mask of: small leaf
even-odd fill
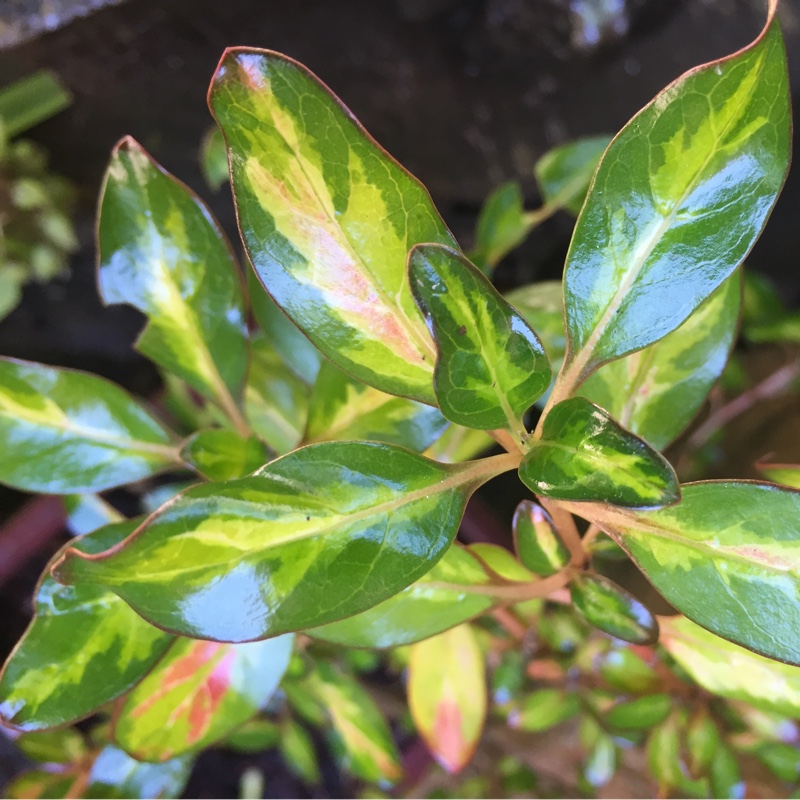
[[[0,448],[4,455],[0,462],[0,481],[27,491],[55,494],[98,491],[150,476],[176,464],[177,452],[167,431],[139,404],[118,386],[90,374],[0,357]]]
[[[592,375],[580,389],[581,394],[609,412],[622,426],[647,440],[654,447],[662,451],[687,427],[704,402],[711,388],[721,375],[736,336],[740,308],[741,280],[738,272],[729,278],[678,328],[653,345],[605,365]]]
[[[225,644],[181,638],[177,640],[159,663],[127,697],[116,719],[113,733],[116,743],[139,760],[161,762],[190,751],[203,749],[221,738],[252,717],[265,705],[279,684],[288,664],[294,636],[288,635],[263,641],[240,644]]]
[[[450,423],[440,438],[428,448],[425,454],[429,458],[446,463],[458,463],[471,460],[493,447],[496,443],[488,434],[484,432]]]
[[[612,636],[634,644],[652,644],[658,640],[659,630],[658,623],[652,613],[632,595],[604,576],[592,573],[575,576],[570,586],[571,598],[575,607],[589,623]]]
[[[612,737],[604,734],[598,737],[582,767],[582,775],[589,785],[595,789],[602,788],[613,778],[617,764],[617,749]]]
[[[491,608],[495,601],[493,595],[475,590],[488,585],[490,578],[478,560],[465,548],[454,546],[447,550],[443,557],[428,573],[399,593],[362,613],[307,631],[310,636],[350,647],[381,648],[401,646],[425,639],[469,620]]]
[[[800,465],[770,463],[762,461],[756,464],[757,469],[765,475],[771,481],[796,489],[800,489]]]
[[[543,508],[530,500],[523,500],[517,507],[513,520],[513,534],[516,553],[523,565],[540,577],[547,577],[558,572],[570,562],[570,552],[559,535],[551,518]]]
[[[470,255],[471,260],[480,268],[483,273],[488,275],[507,253],[517,247],[524,240],[535,223],[525,213],[521,188],[517,181],[509,181],[496,188],[489,196],[482,207],[477,223],[475,249]]]
[[[688,768],[691,775],[697,777],[706,775],[713,759],[720,741],[720,734],[716,724],[706,709],[702,708],[694,714],[687,724],[686,735],[686,748],[688,756]]]
[[[148,322],[136,345],[143,354],[182,379],[236,419],[235,400],[244,382],[247,360],[242,284],[231,248],[206,206],[184,185],[160,167],[133,138],[127,137],[115,147],[101,194],[98,229],[99,264],[98,281],[101,297],[107,304],[128,303],[147,316]]]
[[[456,533],[467,498],[477,486],[510,467],[512,455],[459,465],[442,465],[391,445],[357,442],[332,442],[305,447],[266,465],[252,476],[228,482],[194,486],[156,513],[120,548],[92,559],[70,550],[53,569],[59,581],[81,581],[110,588],[147,619],[171,631],[209,640],[240,642],[316,626],[361,612],[392,596],[425,574],[442,556]]]
[[[737,758],[727,745],[720,742],[716,749],[715,754],[710,766],[709,775],[713,798],[739,800],[745,796],[746,787],[742,780]]]
[[[670,464],[644,441],[625,430],[603,410],[582,397],[573,397],[554,406],[545,419],[541,439],[533,445],[522,461],[519,472],[521,480],[537,494],[562,500],[606,502],[617,506],[636,507],[655,507],[676,502],[680,496],[678,481]]]
[[[431,241],[453,246],[453,239],[421,185],[374,142],[340,101],[306,68],[282,55],[263,50],[235,48],[226,51],[212,82],[209,97],[213,113],[225,135],[231,161],[232,183],[244,243],[258,276],[277,303],[326,356],[355,378],[386,392],[432,403],[433,344],[409,292],[405,270],[407,254],[414,244]]]
[[[181,457],[185,463],[207,479],[214,481],[223,481],[244,476],[254,471],[268,461],[267,449],[256,437],[244,438],[231,429],[210,429],[197,432],[184,442],[181,452]]]
[[[599,670],[603,679],[614,688],[628,693],[652,692],[660,680],[654,669],[628,647],[618,643],[599,659]]]
[[[201,143],[199,157],[200,165],[207,184],[214,191],[218,191],[229,179],[229,173],[226,147],[222,133],[217,127],[212,127],[205,134]]]
[[[32,731],[75,722],[127,691],[154,665],[173,641],[172,637],[148,624],[114,594],[99,587],[82,583],[77,586],[62,586],[46,574],[41,579],[36,595],[36,616],[7,661],[0,677],[0,716],[4,722],[25,731]],[[138,521],[132,520],[106,526],[71,543],[76,552],[97,553],[117,544],[136,528]]]
[[[759,235],[782,186],[789,163],[790,121],[786,59],[779,26],[774,16],[777,3],[771,0],[767,25],[752,44],[730,56],[690,70],[665,89],[627,124],[607,148],[576,226],[564,276],[565,303],[569,344],[564,385],[575,385],[599,365],[651,344],[679,326],[740,264]]]
[[[777,777],[783,781],[795,784],[800,780],[800,751],[797,746],[781,742],[762,742],[751,752]]]
[[[59,764],[72,763],[84,757],[86,750],[85,741],[79,732],[72,728],[61,728],[59,729],[32,732],[24,734],[17,739],[15,743],[19,750],[29,759],[40,762]]]
[[[583,205],[590,182],[602,155],[611,141],[611,137],[606,135],[582,138],[552,149],[539,159],[533,169],[544,201],[546,205],[564,208],[574,215],[578,215]]]
[[[542,341],[544,348],[554,371],[560,367],[566,347],[566,338],[563,317],[563,295],[560,281],[545,281],[517,288],[505,295],[505,299],[524,317]]]
[[[249,721],[240,726],[226,737],[219,745],[243,754],[259,753],[278,745],[281,735],[281,730],[276,723],[264,718],[257,718]]]
[[[286,765],[299,777],[309,785],[318,785],[321,779],[315,747],[311,738],[304,728],[292,720],[287,719],[282,722],[279,746]]]
[[[448,423],[437,409],[415,401],[386,394],[351,378],[330,362],[322,363],[311,397],[308,421],[305,439],[310,442],[336,440],[362,440],[379,441],[406,447],[421,453],[434,443],[446,429]]]
[[[673,700],[669,694],[654,694],[618,703],[604,713],[604,722],[611,728],[626,730],[649,729],[665,720],[673,706]]]
[[[103,526],[113,522],[119,522],[123,520],[122,515],[112,506],[97,494],[77,494],[75,495],[66,495],[63,499],[67,517],[66,524],[72,536],[80,536],[94,531]]]
[[[677,714],[673,714],[652,731],[648,739],[646,749],[648,766],[653,777],[658,784],[660,792],[666,796],[670,794],[669,790],[680,785],[684,778],[681,767],[679,718]]]
[[[536,580],[536,576],[526,567],[508,550],[498,545],[481,542],[466,546],[467,551],[481,562],[489,570],[499,576],[505,581],[528,583]]]
[[[410,649],[407,688],[409,706],[416,728],[439,763],[450,773],[460,772],[470,760],[477,746],[486,716],[487,698],[484,658],[473,630],[469,625],[461,625],[446,632],[412,645]]]
[[[173,798],[180,797],[188,779],[193,763],[190,757],[179,757],[159,764],[145,763],[135,760],[118,748],[110,745],[101,750],[91,767],[87,789],[80,795],[88,800],[107,798]]]
[[[538,732],[547,730],[565,721],[579,712],[580,708],[580,700],[576,694],[558,689],[540,689],[529,694],[525,697],[519,707],[509,714],[508,721],[510,726],[531,732]]]
[[[526,435],[521,416],[549,386],[551,375],[549,364],[542,345],[526,321],[497,292],[486,278],[464,257],[450,248],[430,244],[414,247],[409,258],[409,280],[415,297],[426,318],[436,343],[437,355],[434,384],[439,405],[445,417],[458,424],[484,430],[508,428],[519,437]]]

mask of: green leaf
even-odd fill
[[[666,796],[670,794],[669,789],[680,785],[684,778],[681,767],[680,749],[681,750],[679,719],[677,714],[673,714],[652,731],[648,739],[646,749],[648,766],[653,777],[658,784],[660,793]]]
[[[226,737],[220,746],[242,753],[259,753],[278,745],[281,738],[281,730],[276,723],[264,718],[257,718],[249,721],[240,726]]]
[[[483,430],[507,428],[520,438],[526,436],[521,416],[549,386],[551,376],[550,367],[540,341],[525,320],[497,292],[485,276],[464,257],[450,248],[430,244],[414,247],[409,258],[409,277],[412,291],[426,318],[436,343],[437,351],[434,385],[439,405],[445,417],[458,424]]]
[[[41,798],[65,798],[75,783],[75,776],[71,773],[54,773],[37,769],[20,773],[8,784],[3,787],[3,796],[12,800],[37,800]]]
[[[509,714],[508,721],[510,726],[531,732],[538,732],[547,730],[565,721],[579,712],[581,705],[579,697],[573,692],[567,692],[560,689],[542,689],[532,692],[524,697],[519,707]]]
[[[39,70],[34,73],[11,84],[0,90],[0,126],[5,137],[10,139],[62,111],[72,103],[72,95],[55,74],[48,70]]]
[[[467,551],[481,562],[490,571],[501,577],[504,581],[528,583],[535,581],[537,577],[526,567],[508,550],[504,547],[490,543],[480,542],[467,546]]]
[[[720,741],[720,734],[716,724],[706,708],[701,707],[688,722],[686,732],[686,749],[688,756],[688,768],[691,775],[697,777],[701,777],[706,774],[711,764]],[[665,638],[668,632],[664,630]]]
[[[575,385],[601,364],[651,344],[679,326],[742,262],[762,229],[784,181],[789,162],[790,128],[788,81],[784,48],[772,0],[766,28],[752,44],[729,57],[692,69],[670,85],[632,119],[610,144],[599,166],[575,230],[564,276],[566,314],[569,345],[563,377],[565,389]]]
[[[286,365],[266,337],[257,334],[251,342],[251,359],[245,392],[245,409],[247,418],[255,432],[278,454],[288,453],[300,444],[307,418],[310,394],[308,386]]]
[[[98,229],[99,262],[98,283],[102,299],[109,304],[128,303],[146,315],[148,322],[136,344],[141,353],[181,378],[207,398],[215,402],[235,420],[239,417],[235,401],[241,390],[247,366],[247,350],[241,278],[230,246],[207,207],[184,185],[160,167],[132,138],[126,137],[115,148],[101,194]]]
[[[585,781],[594,789],[598,789],[604,786],[613,778],[617,764],[617,750],[613,738],[604,734],[598,737],[582,767],[582,775]]]
[[[82,583],[77,586],[62,586],[45,573],[37,589],[34,620],[7,661],[0,677],[0,716],[4,722],[25,731],[32,731],[75,722],[127,691],[155,664],[172,642],[172,637],[149,625],[114,594],[99,587]],[[133,520],[109,525],[72,543],[76,551],[91,554],[100,552],[117,544],[136,528],[138,521]]]
[[[741,700],[762,709],[800,718],[800,668],[776,662],[727,641],[707,631],[683,617],[662,618],[661,644],[687,673],[707,692],[733,700]]]
[[[715,754],[710,766],[709,775],[713,797],[723,800],[731,799],[738,800],[744,797],[746,787],[742,780],[737,757],[726,744],[720,742],[716,749]]]
[[[448,424],[438,409],[410,400],[389,395],[351,378],[327,360],[321,366],[311,397],[305,438],[308,442],[335,440],[374,440],[406,447],[418,452],[424,451],[441,436]]]
[[[122,521],[123,517],[117,510],[98,495],[93,494],[64,495],[64,506],[67,513],[66,525],[72,535],[79,536],[90,533],[107,524]]]
[[[575,607],[589,623],[612,636],[634,644],[652,644],[658,640],[659,630],[658,623],[652,613],[632,595],[604,576],[592,573],[575,576],[570,586],[571,598]]]
[[[100,800],[104,798],[175,798],[180,796],[187,781],[192,767],[192,759],[188,757],[179,757],[160,764],[142,763],[132,758],[117,747],[109,745],[102,749],[91,767],[88,784],[84,792],[79,795],[89,800]]]
[[[265,50],[234,48],[226,51],[214,77],[209,96],[212,110],[225,135],[230,155],[233,189],[244,243],[258,276],[278,304],[324,354],[353,377],[386,392],[432,403],[433,344],[408,290],[405,267],[411,246],[423,242],[455,243],[421,184],[377,145],[339,100],[306,68],[284,56]]]
[[[289,768],[305,782],[310,785],[317,785],[321,780],[315,747],[311,738],[305,729],[293,720],[287,719],[282,722],[279,746],[284,760]]]
[[[752,752],[774,775],[785,782],[796,783],[800,780],[800,751],[797,746],[781,742],[762,742]]]
[[[676,502],[681,496],[677,478],[670,464],[644,441],[624,429],[602,409],[582,397],[573,397],[554,406],[545,419],[540,440],[535,442],[523,459],[519,471],[520,479],[537,494],[562,500],[606,502],[617,506],[636,507],[661,506]]]
[[[559,368],[563,359],[566,347],[566,338],[563,317],[563,295],[560,281],[545,281],[518,288],[506,294],[505,298],[527,321],[541,339],[546,353],[554,370]]]
[[[608,509],[597,511],[603,527],[616,537],[658,591],[678,610],[715,634],[769,657],[800,665],[800,563],[798,555],[800,493],[757,482],[710,481],[683,486],[682,503],[672,508],[636,513]]]
[[[564,208],[574,215],[578,215],[582,208],[591,179],[603,153],[611,142],[611,137],[607,135],[601,135],[576,140],[550,150],[538,160],[534,168],[534,173],[544,201],[546,205]]]
[[[428,638],[471,619],[491,608],[494,603],[493,595],[479,591],[489,583],[490,578],[477,559],[462,547],[452,546],[428,573],[399,593],[362,613],[305,632],[310,636],[350,647],[383,648],[405,645]]]
[[[0,357],[0,448],[3,454],[0,464],[0,482],[28,491],[56,494],[98,491],[153,475],[177,463],[177,450],[172,446],[170,434],[136,401],[118,386],[90,374]]]
[[[479,267],[484,274],[489,274],[508,252],[515,248],[524,240],[535,223],[530,220],[524,209],[521,187],[516,181],[508,181],[497,188],[489,195],[482,208],[477,222],[475,248],[470,255],[471,260]]]
[[[796,489],[800,489],[800,465],[760,462],[755,465],[769,480]]]
[[[673,701],[671,696],[667,694],[654,694],[618,703],[604,713],[603,722],[612,728],[626,730],[649,729],[665,720],[673,706]]]
[[[267,448],[255,437],[244,438],[231,429],[210,429],[197,432],[185,441],[181,450],[181,457],[186,464],[203,476],[212,481],[223,481],[244,476],[254,471],[268,461]]]
[[[621,642],[616,644],[598,659],[600,676],[614,688],[627,693],[637,693],[652,692],[659,683],[659,678],[653,667],[647,663],[637,654],[633,653],[629,647],[625,646]]]
[[[438,762],[451,774],[462,770],[470,760],[477,746],[485,720],[487,708],[487,694],[484,658],[471,625],[461,625],[446,632],[412,645],[410,649],[407,682],[408,703],[415,726]]]
[[[235,642],[261,638],[320,625],[364,611],[405,588],[427,572],[442,556],[456,533],[467,498],[477,486],[508,468],[515,458],[507,455],[463,465],[445,466],[396,447],[379,443],[335,442],[308,446],[275,460],[248,478],[192,487],[153,516],[119,549],[92,559],[70,550],[54,568],[54,576],[65,582],[85,582],[112,589],[144,617],[165,629],[197,638]]]
[[[662,450],[686,428],[702,405],[713,385],[721,375],[736,337],[741,297],[741,279],[738,271],[729,278],[677,329],[649,347],[607,364],[594,373],[580,389],[581,394],[609,412],[622,426],[647,440],[653,447]]]
[[[218,128],[212,127],[206,133],[202,139],[199,156],[200,165],[207,184],[214,191],[218,191],[229,179],[229,173],[226,147],[222,133]]]
[[[57,764],[74,762],[85,756],[86,746],[84,739],[78,731],[72,728],[60,728],[53,730],[37,731],[24,734],[19,737],[15,743],[19,750],[28,758],[34,761]]]
[[[458,463],[471,460],[493,447],[496,443],[488,434],[484,432],[450,423],[440,438],[426,451],[425,455],[435,460],[447,463]]]
[[[162,660],[126,698],[114,724],[114,739],[119,746],[139,760],[161,762],[190,751],[203,749],[226,735],[255,715],[267,702],[277,687],[288,665],[294,637],[289,635],[263,641],[240,644],[226,644],[181,638],[176,640]]]
[[[513,533],[515,550],[522,564],[538,576],[547,577],[558,572],[570,562],[570,552],[559,535],[551,518],[541,506],[529,500],[523,500],[516,508],[513,519]]]

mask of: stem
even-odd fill
[[[545,598],[552,593],[567,586],[572,579],[575,571],[573,567],[569,566],[557,574],[529,583],[510,583],[503,585],[484,584],[468,585],[433,582],[426,584],[426,587],[451,590],[459,593],[483,595],[493,597],[507,605],[511,605],[533,599]]]
[[[249,424],[244,417],[237,404],[224,384],[221,383],[217,388],[217,398],[221,408],[232,422],[237,433],[244,438],[248,438],[252,432]]]
[[[582,542],[584,550],[588,552],[592,544],[598,535],[599,535],[603,532],[597,524],[591,523],[583,537]]]
[[[497,429],[495,430],[487,431],[488,435],[504,448],[507,452],[517,454],[522,452],[521,445],[510,432],[504,429]]]
[[[523,640],[527,632],[527,627],[510,611],[506,608],[497,608],[492,611],[492,615],[497,622],[515,639],[519,641]]]

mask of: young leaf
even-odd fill
[[[179,638],[159,663],[127,697],[115,721],[114,736],[116,743],[139,760],[161,762],[190,751],[204,748],[221,738],[252,717],[265,705],[277,687],[288,665],[294,637],[287,635],[263,641],[240,644],[226,644]]]
[[[244,476],[254,471],[269,460],[266,447],[255,437],[244,438],[231,429],[209,429],[196,432],[184,442],[181,451],[181,457],[186,464],[201,475],[212,481],[223,481]]]
[[[521,187],[516,181],[510,181],[501,185],[491,193],[483,205],[477,222],[475,248],[470,255],[472,262],[488,275],[507,253],[519,245],[527,236],[533,225],[524,209]]]
[[[597,518],[608,532],[612,532],[657,590],[678,610],[715,634],[769,657],[800,665],[800,561],[798,555],[800,493],[757,482],[711,481],[684,486],[680,506],[638,513],[607,509],[597,511]],[[592,517],[593,508],[580,511]]]
[[[575,229],[564,277],[566,314],[569,343],[563,383],[566,390],[580,382],[598,365],[647,346],[678,327],[742,261],[759,235],[782,186],[789,163],[790,125],[788,79],[783,41],[775,16],[776,0],[770,0],[767,26],[752,44],[729,57],[690,70],[663,91],[628,123],[610,144],[600,164]]]
[[[208,186],[215,192],[229,181],[229,172],[226,147],[222,133],[217,127],[211,127],[204,135],[200,145],[199,160],[202,172]]]
[[[526,437],[521,416],[550,385],[551,371],[542,345],[526,321],[497,292],[486,278],[464,257],[448,247],[427,244],[414,247],[409,258],[409,279],[414,296],[425,315],[437,346],[434,386],[439,405],[445,417],[458,424],[484,430],[507,428],[520,438]]]
[[[517,506],[513,519],[513,534],[515,551],[523,565],[540,577],[547,577],[558,572],[570,562],[570,552],[559,535],[552,520],[543,508],[530,500],[524,500]]]
[[[99,587],[82,583],[77,586],[62,586],[45,573],[37,589],[34,620],[8,659],[0,676],[0,718],[6,723],[27,732],[75,722],[127,691],[151,668],[171,644],[174,638],[148,624],[114,594]],[[97,553],[115,545],[136,528],[138,521],[133,520],[109,525],[73,542],[72,549],[89,554]]]
[[[677,329],[649,347],[607,364],[594,373],[581,388],[580,393],[607,411],[624,427],[647,440],[653,447],[662,450],[685,429],[705,401],[709,391],[721,374],[736,336],[739,315],[741,292],[740,272],[734,273]]]
[[[492,607],[495,601],[492,595],[481,590],[491,580],[478,560],[465,548],[452,546],[427,574],[398,594],[357,615],[306,631],[310,636],[350,647],[383,648],[399,646],[426,639],[475,617]]]
[[[439,763],[451,774],[463,769],[471,758],[477,746],[486,716],[487,698],[484,658],[473,630],[469,625],[461,625],[446,632],[412,645],[409,654],[407,689],[409,706],[416,728]]]
[[[524,458],[519,470],[521,480],[537,494],[562,500],[603,502],[626,507],[648,507],[661,506],[676,502],[680,496],[678,481],[670,464],[644,441],[625,430],[603,410],[582,397],[574,397],[555,405],[545,419],[540,440],[535,442]]]
[[[665,720],[672,708],[674,702],[671,696],[667,694],[653,694],[631,700],[618,703],[604,713],[604,722],[612,728],[626,730],[649,729]]]
[[[547,730],[565,721],[579,712],[581,705],[580,700],[574,692],[566,692],[559,689],[540,689],[526,695],[518,708],[509,714],[508,721],[510,726],[531,732],[538,732]]]
[[[225,135],[231,161],[232,183],[244,245],[259,277],[277,303],[325,355],[354,377],[385,392],[433,403],[432,372],[435,355],[433,345],[408,289],[405,270],[407,254],[413,245],[422,242],[455,243],[422,185],[378,146],[338,99],[306,68],[284,56],[265,50],[234,48],[225,52],[212,82],[209,98],[213,113]]]
[[[133,138],[127,137],[115,147],[101,194],[98,230],[99,265],[98,283],[101,296],[107,304],[125,303],[133,306],[147,316],[148,322],[137,343],[137,348],[149,358],[187,382],[201,394],[216,403],[236,421],[240,418],[234,398],[240,394],[246,371],[247,351],[241,278],[230,246],[207,207],[185,186],[160,167]]]
[[[658,640],[659,630],[658,623],[652,613],[638,600],[611,580],[599,574],[588,573],[574,577],[570,587],[572,601],[575,607],[589,623],[612,636],[634,644],[652,644]]]
[[[438,409],[410,400],[389,395],[351,378],[330,362],[326,361],[322,364],[312,392],[305,439],[309,442],[335,440],[372,440],[403,446],[418,452],[424,451],[441,436],[448,424]]]
[[[177,450],[172,444],[170,435],[146,410],[121,388],[101,378],[85,373],[0,357],[0,448],[4,456],[0,460],[0,482],[28,491],[56,494],[98,491],[147,477],[177,464]]]
[[[800,718],[800,668],[777,662],[754,653],[714,635],[683,617],[661,618],[661,643],[682,668],[707,692],[733,700],[740,700],[762,709]]]
[[[272,462],[251,476],[229,482],[192,487],[162,509],[120,546],[98,557],[86,557],[70,549],[54,568],[54,576],[65,582],[81,581],[110,588],[147,619],[168,630],[208,640],[242,642],[321,625],[366,610],[405,588],[424,574],[441,558],[456,533],[467,498],[477,486],[510,467],[514,456],[502,456],[462,465],[442,465],[391,445],[357,442],[309,445]]]

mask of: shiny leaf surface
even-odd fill
[[[244,476],[254,471],[268,461],[267,448],[255,437],[244,438],[231,429],[210,429],[197,432],[184,442],[181,451],[181,457],[186,464],[203,476],[212,481],[223,481]]]
[[[540,341],[527,323],[497,292],[486,278],[464,257],[450,248],[434,245],[420,245],[412,250],[409,260],[409,278],[413,294],[424,314],[436,342],[437,352],[434,385],[439,405],[445,417],[458,424],[484,430],[507,428],[520,438],[525,435],[521,416],[549,386],[551,375],[549,364]]]
[[[582,397],[574,397],[555,405],[545,419],[540,440],[535,443],[523,459],[519,472],[521,480],[537,494],[564,500],[606,502],[614,505],[630,507],[652,507],[673,503],[679,499],[680,491],[674,471],[667,461],[644,441],[625,430],[603,410]]]
[[[759,462],[756,466],[769,480],[796,489],[800,489],[800,465]]]
[[[56,494],[99,491],[155,474],[177,463],[177,450],[172,446],[170,435],[143,407],[118,386],[90,374],[0,357],[0,448],[4,455],[0,462],[0,482],[28,491]]]
[[[512,522],[515,551],[522,564],[538,576],[547,577],[556,573],[565,567],[570,562],[570,552],[559,535],[552,520],[543,508],[530,500],[523,500],[516,508]]]
[[[312,445],[278,459],[248,478],[190,488],[154,516],[120,547],[94,559],[69,550],[53,571],[64,582],[81,581],[111,589],[149,620],[168,630],[198,638],[223,641],[246,641],[320,625],[364,611],[405,588],[426,573],[441,558],[456,533],[467,498],[478,485],[508,468],[514,457],[502,456],[462,465],[442,465],[396,447],[377,443],[339,442]]]
[[[455,244],[424,188],[374,142],[339,100],[304,67],[279,53],[238,47],[225,52],[209,90],[211,108],[226,137],[231,163],[233,188],[243,240],[259,278],[282,309],[325,355],[355,378],[390,393],[432,403],[433,344],[408,290],[405,268],[408,251],[419,242]]]
[[[109,745],[101,750],[94,761],[89,772],[88,784],[81,796],[89,800],[108,798],[173,798],[180,797],[192,767],[192,760],[188,757],[179,757],[160,764],[145,763],[135,760],[117,747]]]
[[[484,658],[473,630],[469,625],[461,625],[446,632],[412,645],[409,654],[407,688],[409,708],[417,730],[439,763],[450,773],[459,772],[469,762],[476,747],[484,724],[487,706],[487,696]]]

